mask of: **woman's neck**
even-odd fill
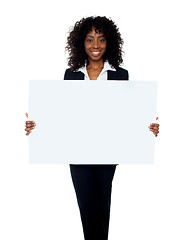
[[[88,74],[88,75],[91,81],[92,80],[97,80],[97,79],[101,72],[104,66],[104,62],[102,61],[98,62],[100,61],[90,61],[89,65],[86,67]]]
[[[93,70],[101,69],[99,70],[103,69],[104,65],[104,64],[103,60],[99,61],[90,61],[87,67],[87,69],[95,69]]]

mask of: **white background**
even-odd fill
[[[145,0],[105,1],[59,1],[23,0],[11,1],[5,0],[0,3],[0,125],[0,215],[0,239],[38,240],[83,239],[82,229],[75,195],[72,184],[68,165],[29,165],[28,160],[28,138],[24,132],[25,113],[28,109],[28,80],[53,80],[62,80],[65,69],[67,67],[65,49],[66,37],[70,26],[83,17],[97,15],[111,17],[118,25],[125,43],[124,48],[125,54],[123,67],[129,70],[130,80],[157,80],[159,85],[158,90],[158,112],[160,127],[160,133],[156,141],[155,165],[121,165],[117,167],[113,183],[110,229],[109,240],[130,240],[139,239],[144,240],[183,239],[183,204],[182,186],[183,182],[182,125],[183,120],[182,111],[182,82],[183,78],[182,67],[183,43],[182,30],[182,14],[181,1],[156,0],[152,1]]]

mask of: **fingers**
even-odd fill
[[[27,121],[25,127],[26,125],[26,129],[30,129],[28,130],[33,129],[34,129],[36,125],[35,122],[31,121],[33,122],[29,123],[31,122],[27,123]]]
[[[159,132],[159,126],[161,126],[157,123],[151,123],[148,127],[150,131],[152,131],[155,136],[157,137],[157,136]],[[156,117],[156,120],[160,119],[158,118],[160,117]]]
[[[32,131],[29,131],[25,134],[28,136]]]
[[[35,121],[26,121],[26,125],[35,125]]]
[[[30,131],[34,129],[36,125],[34,121],[26,121],[25,124],[26,127],[25,130],[27,132],[26,134],[27,136],[33,131]],[[27,116],[25,117],[28,117],[28,113],[24,114]]]
[[[31,127],[36,126],[35,121],[27,121],[25,122],[26,126],[27,127]]]
[[[159,132],[159,124],[155,123],[151,123],[149,127],[149,130],[153,132],[153,133],[157,138],[157,136]]]
[[[159,124],[155,123],[151,123],[149,127],[151,129],[155,129],[159,128]]]
[[[160,130],[152,130],[153,133],[156,137],[158,135],[159,131]]]
[[[29,126],[31,127],[27,127],[26,126],[25,131],[29,131],[35,128],[35,126]]]

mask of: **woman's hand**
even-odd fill
[[[149,130],[153,132],[153,133],[157,138],[157,136],[159,132],[159,124],[157,123],[152,123],[148,126],[149,128]],[[156,120],[158,120],[158,117],[156,117]]]
[[[28,136],[32,131],[31,130],[35,128],[36,125],[34,121],[27,121],[25,122],[26,126],[25,131],[27,131],[26,135]],[[28,113],[25,114],[28,119]]]

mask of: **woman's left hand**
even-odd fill
[[[155,136],[157,137],[157,136],[159,132],[159,124],[157,123],[151,123],[148,127],[150,131],[152,131]],[[156,117],[156,120],[158,120],[158,117]]]

